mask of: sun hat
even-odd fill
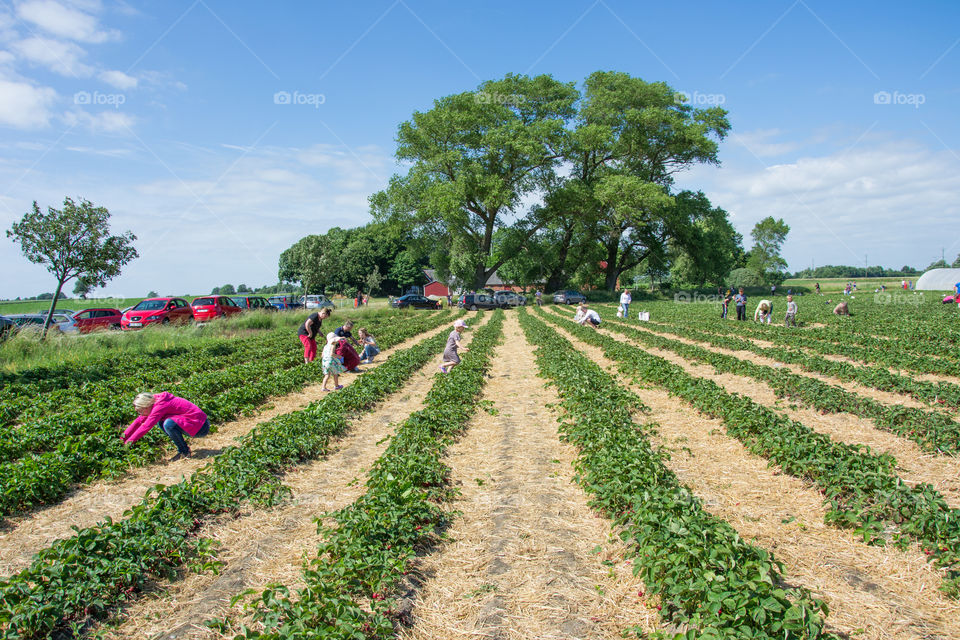
[[[457,319],[454,323],[454,327],[456,328],[461,327],[465,328],[469,328],[465,321],[461,319]]]
[[[341,338],[343,337],[337,335],[333,332],[331,332],[326,335],[328,345],[329,344],[331,344],[344,338]]]

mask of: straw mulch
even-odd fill
[[[651,603],[638,595],[644,588],[623,559],[624,548],[618,539],[611,540],[610,524],[589,509],[586,496],[572,480],[573,448],[558,441],[556,414],[544,406],[558,399],[536,375],[530,351],[513,314],[506,322],[506,343],[498,348],[483,398],[492,402],[492,411],[481,413],[471,421],[465,436],[448,450],[453,482],[462,490],[462,497],[453,507],[461,512],[449,532],[450,539],[437,553],[424,559],[418,571],[425,582],[412,609],[414,624],[400,633],[403,639],[498,638],[620,638],[625,627],[638,625],[649,633],[657,628],[657,615]]]
[[[403,389],[394,394],[376,410],[357,419],[352,425],[350,433],[336,444],[336,449],[325,458],[295,468],[285,475],[283,483],[293,491],[291,500],[273,509],[245,509],[238,519],[211,521],[199,534],[215,539],[221,548],[217,559],[225,563],[220,574],[186,574],[182,580],[169,585],[158,597],[137,602],[124,613],[124,621],[110,637],[123,638],[163,637],[190,638],[213,637],[213,633],[203,627],[203,621],[239,611],[229,609],[229,599],[246,589],[261,589],[270,583],[281,583],[293,589],[303,585],[302,563],[313,556],[320,539],[314,518],[346,506],[363,494],[365,473],[389,444],[389,437],[398,422],[423,406],[422,401],[432,383],[435,363],[424,366]]]
[[[91,526],[107,517],[115,519],[121,518],[124,511],[141,501],[147,489],[156,485],[176,483],[205,465],[225,447],[234,444],[257,424],[268,420],[278,415],[299,409],[323,396],[320,385],[316,383],[289,395],[268,399],[256,415],[217,425],[217,432],[202,439],[187,439],[194,453],[193,458],[172,463],[164,460],[154,465],[133,469],[121,479],[113,481],[99,481],[80,487],[62,502],[20,517],[7,519],[0,537],[0,575],[8,575],[26,567],[36,552],[51,545],[55,540],[73,535],[72,526],[83,528]],[[393,353],[410,346],[441,331],[448,331],[450,327],[445,326],[413,338],[382,352],[369,368],[377,366]],[[341,376],[341,383],[348,386],[355,377],[352,373]]]
[[[730,374],[717,374],[709,365],[695,365],[672,352],[650,349],[649,351],[683,367],[692,374],[715,381],[729,391],[749,397],[759,404],[773,408],[815,430],[826,434],[836,440],[852,444],[864,444],[879,452],[890,453],[898,460],[898,474],[909,484],[929,483],[942,493],[951,507],[960,507],[960,470],[957,459],[949,456],[929,454],[921,450],[915,442],[875,427],[874,422],[848,413],[824,414],[817,410],[798,406],[788,400],[777,398],[768,385],[752,378]],[[728,352],[733,355],[761,364],[780,366],[749,352]],[[725,350],[712,348],[721,352]]]
[[[704,416],[664,391],[631,385],[652,411],[647,417],[660,426],[656,442],[672,450],[672,459],[665,463],[703,500],[708,510],[731,524],[748,540],[772,551],[785,565],[785,578],[789,584],[807,587],[829,604],[828,622],[832,629],[861,639],[960,638],[960,603],[945,598],[938,592],[939,576],[917,549],[906,551],[865,545],[850,533],[825,525],[823,498],[812,487],[767,465],[767,460],[749,453],[739,442],[727,436],[721,422]],[[574,340],[578,347],[612,374],[617,367],[597,349]]]

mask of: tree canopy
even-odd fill
[[[780,254],[781,247],[791,228],[781,219],[776,219],[769,216],[756,223],[751,233],[754,243],[747,266],[754,271],[764,284],[779,284],[786,278],[787,263]]]

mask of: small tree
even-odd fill
[[[757,222],[751,233],[754,243],[747,265],[766,284],[778,284],[783,281],[787,263],[780,254],[781,247],[790,229],[783,219],[774,219],[771,215]]]
[[[220,289],[220,295],[235,295],[236,291],[232,284],[224,284]]]
[[[221,293],[221,287],[213,287],[211,291],[211,295],[220,295]]]
[[[239,284],[236,290],[236,293],[249,293],[253,291],[245,284]]]
[[[368,274],[365,280],[366,289],[372,295],[374,292],[379,290],[383,280],[383,276],[381,274],[378,266],[374,264],[373,271],[369,274]]]
[[[155,291],[150,291],[147,295],[148,298],[154,298],[159,297],[159,294]]]
[[[47,332],[64,284],[73,278],[82,277],[90,288],[104,286],[107,281],[120,274],[121,267],[140,255],[131,243],[137,238],[129,230],[118,236],[109,234],[109,211],[104,207],[94,207],[91,202],[81,198],[79,205],[67,196],[61,211],[50,207],[45,215],[34,200],[33,211],[26,214],[6,232],[7,237],[20,244],[25,257],[33,263],[45,265],[48,271],[57,278],[57,286],[43,328],[43,336]]]
[[[73,290],[73,293],[82,299],[86,299],[86,297],[92,290],[94,288],[91,282],[85,277],[81,276],[78,279]]]

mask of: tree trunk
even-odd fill
[[[616,286],[619,275],[618,265],[619,251],[619,236],[614,243],[612,242],[607,245],[607,266],[605,272],[605,288],[611,292],[616,290]]]
[[[52,315],[54,312],[65,280],[59,280],[58,285],[55,292],[46,318],[42,329],[41,340],[45,340],[50,325],[52,321]]]
[[[562,288],[566,284],[565,277],[566,270],[565,267],[573,235],[574,225],[566,229],[560,246],[560,251],[557,263],[549,275],[546,282],[546,291],[556,291]]]

